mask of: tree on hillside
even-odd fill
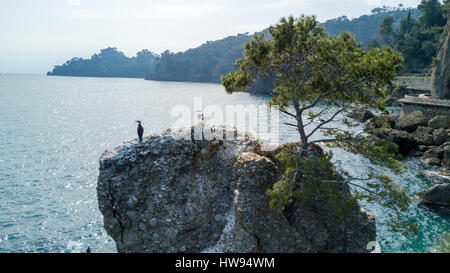
[[[373,39],[379,37],[379,28],[383,20],[387,17],[392,17],[394,21],[393,26],[396,26],[401,19],[406,19],[409,13],[412,19],[418,18],[421,12],[416,9],[388,9],[380,8],[374,10],[371,15],[363,15],[358,18],[349,19],[344,16],[326,21],[322,24],[325,28],[326,32],[332,36],[338,36],[343,30],[354,34],[357,41],[362,43],[365,47]]]
[[[263,35],[255,36],[252,41],[245,45],[244,58],[236,62],[240,70],[222,77],[222,82],[229,93],[245,90],[252,84],[255,78],[261,75],[275,75],[270,105],[279,107],[280,111],[292,118],[293,122],[285,123],[297,130],[301,141],[301,152],[295,156],[284,153],[278,155],[280,160],[286,167],[285,176],[268,192],[272,199],[273,208],[283,208],[303,195],[307,186],[312,184],[324,191],[321,185],[326,184],[325,189],[331,189],[334,183],[352,184],[356,188],[363,189],[371,194],[358,194],[358,199],[363,197],[373,200],[377,200],[387,207],[393,208],[397,212],[407,210],[409,198],[387,175],[368,174],[365,178],[355,178],[344,172],[340,173],[342,180],[333,175],[329,153],[319,157],[310,146],[315,143],[326,143],[345,148],[354,153],[363,154],[370,157],[373,163],[400,171],[403,167],[398,158],[396,145],[352,130],[353,124],[343,115],[358,107],[383,109],[386,86],[390,85],[397,72],[401,67],[402,57],[389,47],[382,49],[375,48],[365,52],[353,36],[345,32],[335,38],[327,35],[314,17],[302,16],[296,20],[292,17],[282,18],[278,24],[268,28],[272,39],[267,41]],[[401,222],[398,217],[394,222],[397,229]],[[320,130],[324,136],[314,140]],[[354,181],[367,181],[364,186]],[[412,226],[405,225],[406,230]],[[336,125],[336,121],[343,122]],[[320,176],[320,183],[316,183]]]
[[[420,23],[426,27],[441,26],[445,25],[445,20],[443,16],[442,4],[437,0],[422,0],[421,4],[418,5],[418,9],[421,11],[423,15],[420,19]]]
[[[399,31],[399,35],[403,35],[409,32],[411,29],[413,25],[413,21],[411,17],[411,13],[409,12],[406,21],[405,19],[400,21]]]
[[[402,73],[419,73],[431,71],[433,60],[436,56],[440,37],[447,19],[447,10],[450,9],[450,1],[446,0],[443,4],[436,0],[423,0],[418,7],[422,14],[417,21],[409,13],[407,18],[400,20],[398,29],[393,29],[391,20],[386,19],[380,27],[379,31],[384,41],[381,45],[385,44],[389,45],[402,54],[405,60]],[[370,45],[375,46],[374,42]]]
[[[370,41],[367,46],[368,49],[376,48],[380,48],[381,47],[379,43],[376,39],[374,39]]]
[[[385,18],[380,26],[379,31],[379,32],[381,36],[387,44],[392,46],[392,40],[394,39],[394,35],[393,24],[394,21],[392,17],[389,17]]]
[[[450,0],[445,0],[444,3],[443,8],[442,6],[443,13],[443,17],[446,19],[444,20],[448,20],[448,18],[450,14]]]

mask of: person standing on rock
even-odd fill
[[[138,123],[137,132],[139,139],[139,143],[142,143],[142,141],[144,130],[143,126],[141,125],[141,121],[135,121]]]

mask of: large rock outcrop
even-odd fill
[[[377,237],[374,217],[356,204],[351,205],[349,216],[338,216],[330,203],[314,199],[307,202],[298,202],[287,211],[276,211],[269,207],[270,197],[265,193],[276,182],[282,170],[273,155],[281,149],[266,151],[265,145],[252,139],[251,135],[238,132],[235,128],[198,126],[191,128],[167,131],[161,135],[145,138],[142,144],[132,141],[102,155],[97,190],[100,210],[104,217],[104,226],[109,235],[114,239],[119,252],[148,252],[155,253],[178,252],[270,252],[367,252],[366,245]],[[349,194],[349,188],[343,185],[342,194]],[[201,137],[202,127],[205,137]]]
[[[450,99],[450,47],[449,43],[450,35],[450,20],[448,20],[440,40],[440,47],[436,61],[435,67],[433,68],[432,79],[432,94],[434,98],[441,99]]]
[[[416,195],[416,199],[420,200],[422,203],[441,206],[450,206],[450,185],[449,183],[446,183],[442,184],[436,185],[429,189],[421,192]]]
[[[407,155],[410,151],[411,149],[415,148],[418,144],[416,138],[412,135],[404,131],[397,130],[393,129],[384,129],[379,131],[376,135],[378,138],[385,139],[392,142],[397,144],[399,149],[399,153],[403,155]]]
[[[396,125],[396,129],[403,131],[405,131],[411,133],[415,131],[419,126],[427,126],[429,119],[420,111],[416,111],[406,115],[400,115],[400,116],[397,121]]]
[[[439,128],[446,129],[450,129],[450,116],[448,116],[438,115],[430,120],[428,124],[428,127],[435,129],[441,129]]]

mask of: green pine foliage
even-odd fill
[[[383,110],[387,88],[401,68],[403,59],[400,54],[389,47],[364,50],[361,44],[355,41],[354,35],[344,32],[336,37],[329,36],[319,24],[314,16],[302,16],[298,18],[282,18],[277,25],[269,27],[270,41],[263,35],[255,35],[252,41],[245,44],[244,57],[236,62],[239,70],[222,77],[222,83],[228,93],[244,91],[260,76],[272,75],[274,84],[270,106],[276,106],[283,113],[292,118],[293,122],[285,124],[297,128],[301,144],[301,153],[280,152],[277,157],[285,168],[285,173],[267,194],[272,197],[271,205],[275,209],[282,209],[297,199],[322,198],[335,201],[336,212],[343,213],[348,206],[341,204],[346,200],[351,204],[353,199],[343,195],[338,186],[352,185],[356,197],[378,202],[392,211],[392,228],[406,232],[413,231],[415,226],[401,221],[401,215],[409,206],[409,197],[386,175],[367,173],[365,177],[353,177],[343,171],[337,174],[330,153],[320,154],[311,151],[310,146],[315,143],[323,143],[344,148],[353,153],[365,155],[376,164],[400,172],[406,167],[401,163],[397,145],[377,138],[369,133],[357,133],[351,128],[356,126],[350,120],[342,117],[356,108],[375,108]],[[311,140],[319,130],[323,132],[325,138]],[[332,123],[339,120],[341,124]]]
[[[334,170],[334,165],[331,163],[332,153],[311,154],[305,158],[302,159],[297,155],[285,149],[275,156],[285,168],[284,174],[280,180],[274,184],[273,188],[267,190],[267,193],[272,199],[270,203],[271,207],[279,210],[291,204],[297,199],[307,201],[313,198],[319,198],[322,200],[332,201],[334,205],[334,211],[337,216],[348,216],[357,203],[357,198],[341,190],[344,183],[343,177]],[[298,169],[302,170],[301,177],[296,174]]]

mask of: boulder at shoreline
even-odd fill
[[[445,184],[436,185],[427,190],[421,192],[416,195],[416,199],[420,200],[422,203],[441,206],[450,206],[450,183],[443,183]]]
[[[396,124],[396,129],[403,131],[405,131],[411,133],[415,131],[419,126],[427,126],[428,122],[428,120],[421,111],[416,111],[409,114],[405,115],[399,117]]]

